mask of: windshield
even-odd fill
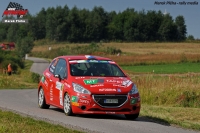
[[[90,61],[80,61],[80,63],[77,62],[75,63],[70,64],[70,71],[72,76],[97,76],[114,77],[126,77],[126,76],[116,64],[109,63],[109,61],[98,61],[94,62]]]

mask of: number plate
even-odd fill
[[[118,103],[118,99],[106,99],[105,98],[104,103]]]

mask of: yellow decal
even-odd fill
[[[72,102],[72,105],[75,106],[79,106],[79,103],[75,102]]]

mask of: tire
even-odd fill
[[[129,114],[131,115],[127,114],[124,116],[129,120],[134,120],[138,118],[139,114],[140,113],[136,114]]]
[[[74,115],[73,114],[72,108],[71,107],[70,96],[66,93],[64,97],[64,103],[63,101],[64,105],[63,106],[65,115],[70,116]]]
[[[47,109],[51,106],[47,104],[46,103],[46,102],[43,88],[40,88],[38,96],[38,106],[43,109]]]

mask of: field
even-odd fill
[[[92,52],[91,50],[91,54],[99,55],[108,57],[112,59],[122,66],[143,65],[160,64],[179,63],[192,62],[197,63],[195,62],[200,62],[200,43],[100,43],[102,48],[113,47],[122,50],[122,54],[120,56],[114,55],[109,55],[102,52]],[[89,45],[87,44],[74,44],[62,43],[64,44],[60,44],[40,45],[36,45],[33,49],[31,55],[34,56],[44,56],[48,58],[49,57],[45,55],[54,54],[58,49],[59,48],[66,48],[66,53],[70,53],[69,52],[73,54],[73,51],[70,51],[69,47],[70,48],[76,47],[80,49],[81,46]],[[51,47],[51,51],[49,51],[49,47]],[[81,53],[79,54],[83,54],[85,53]]]

